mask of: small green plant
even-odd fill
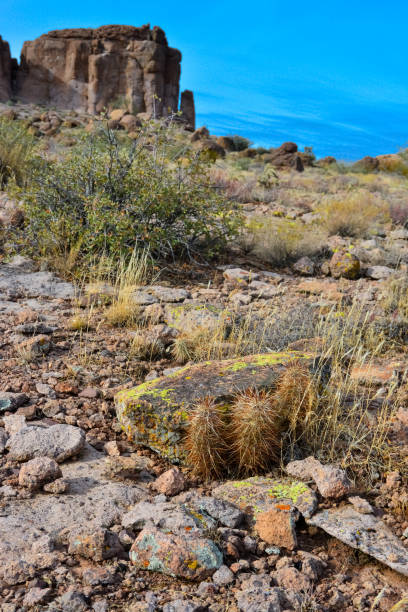
[[[29,184],[17,192],[25,203],[26,223],[24,230],[24,244],[31,254],[68,253],[79,245],[78,260],[88,262],[100,256],[129,257],[134,250],[146,250],[155,258],[190,256],[205,251],[210,254],[222,246],[237,231],[238,217],[225,200],[213,187],[209,173],[209,165],[193,150],[185,150],[182,154],[174,155],[175,129],[170,121],[148,121],[134,141],[103,127],[90,134],[83,135],[78,144],[70,150],[64,159],[58,159],[41,164],[36,169]]]

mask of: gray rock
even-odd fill
[[[163,606],[163,612],[199,612],[203,609],[201,605],[194,602],[180,599],[171,601]]]
[[[84,433],[80,428],[69,425],[58,424],[47,428],[43,428],[34,426],[24,428],[17,433],[10,437],[7,443],[10,458],[20,461],[26,461],[35,457],[42,456],[50,457],[58,462],[61,462],[77,454],[83,449],[85,442],[85,437]]]
[[[0,265],[0,293],[4,293],[5,297],[41,297],[69,299],[75,297],[75,287],[71,283],[63,282],[51,272],[30,272],[24,267],[10,263]]]
[[[59,598],[59,602],[64,612],[80,612],[84,611],[88,609],[87,603],[83,594],[78,591],[70,590],[65,593]]]
[[[24,393],[0,392],[0,413],[7,411],[13,411],[19,407],[25,404],[28,400],[28,396]]]
[[[26,419],[24,415],[15,414],[17,415],[10,415],[3,418],[4,426],[5,430],[10,437],[14,435],[27,426]],[[7,449],[7,443],[6,446]]]
[[[212,497],[202,497],[198,498],[192,499],[190,505],[194,507],[198,512],[207,514],[218,521],[223,525],[227,527],[236,528],[241,525],[245,518],[244,513],[234,505],[226,501]]]
[[[36,606],[45,602],[52,592],[52,588],[43,588],[35,587],[30,589],[29,589],[25,596],[23,601],[23,605],[29,608]]]
[[[184,289],[180,289],[167,287],[157,286],[152,286],[147,290],[157,298],[160,302],[173,303],[181,302],[191,297],[190,292]]]
[[[109,607],[108,603],[106,599],[95,601],[92,608],[94,612],[107,612],[109,611]]]
[[[371,514],[361,514],[351,504],[337,508],[333,508],[319,512],[307,520],[308,524],[318,527],[344,543],[369,555],[401,574],[408,576],[408,550],[386,525],[378,518]]]
[[[154,296],[144,290],[137,290],[132,293],[130,297],[131,297],[132,302],[136,304],[136,305],[145,306],[153,304],[158,303],[159,300]]]
[[[213,574],[212,579],[214,583],[218,586],[225,586],[231,584],[235,579],[233,572],[225,565],[221,565],[219,569]]]
[[[368,267],[365,272],[367,277],[376,280],[384,280],[388,278],[396,272],[391,267],[377,265],[377,266]]]
[[[175,504],[171,502],[164,502],[152,503],[142,501],[136,505],[122,517],[122,526],[126,529],[133,529],[138,530],[150,525],[158,527],[162,529],[176,532],[183,531],[187,528],[191,531],[209,527],[213,527],[217,524],[209,517],[204,517],[201,521],[193,512],[192,514],[184,504]]]
[[[280,588],[271,586],[271,577],[265,574],[254,575],[242,583],[242,589],[235,594],[239,610],[246,612],[282,612],[292,607],[296,610],[299,610],[301,605],[301,597],[294,593],[288,593]]]
[[[239,268],[231,268],[224,271],[223,274],[224,277],[227,281],[240,283],[245,282],[249,282],[253,280],[257,280],[259,278],[259,274]]]
[[[6,443],[8,438],[6,431],[2,428],[0,428],[0,453],[1,455],[4,451],[6,447]]]
[[[36,389],[39,394],[45,396],[50,397],[48,398],[54,399],[56,398],[56,394],[54,390],[50,385],[43,383],[37,383],[36,385]]]
[[[86,444],[80,459],[62,465],[63,477],[69,484],[69,494],[37,495],[31,499],[8,499],[0,515],[0,581],[7,578],[7,584],[15,584],[15,580],[24,582],[29,574],[39,564],[40,570],[44,551],[40,555],[35,547],[40,538],[47,537],[67,544],[70,533],[85,525],[90,529],[107,528],[120,523],[121,517],[129,507],[147,496],[147,491],[138,486],[129,486],[108,480],[104,475],[105,456]]]
[[[294,271],[304,276],[313,276],[315,269],[314,263],[308,256],[304,256],[295,262],[293,266]]]
[[[16,326],[13,330],[17,333],[28,335],[45,334],[52,334],[58,328],[49,326],[44,323],[40,322],[36,322],[32,323],[27,323]]]
[[[303,460],[293,461],[287,464],[286,470],[289,475],[308,480],[313,479],[316,484],[321,495],[326,498],[339,498],[349,493],[351,489],[351,484],[344,470],[330,464],[324,465],[311,456]]]

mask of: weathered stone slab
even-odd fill
[[[38,494],[30,499],[12,499],[2,503],[0,510],[0,583],[13,584],[26,581],[35,568],[42,567],[43,547],[39,548],[44,539],[49,542],[52,551],[54,541],[58,541],[60,534],[75,532],[82,526],[92,531],[100,527],[108,528],[119,521],[129,507],[147,497],[147,491],[140,486],[130,486],[120,483],[114,483],[104,476],[105,456],[86,444],[80,459],[61,465],[63,476],[68,486],[68,493],[46,494]],[[21,566],[16,575],[16,563]],[[48,544],[44,551],[48,552]]]
[[[275,507],[277,503],[293,507],[306,517],[311,517],[317,506],[317,498],[313,491],[303,482],[287,478],[272,478],[255,476],[244,480],[234,481],[228,481],[217,487],[212,492],[213,497],[225,500],[237,506],[255,520],[258,514],[267,512]]]
[[[333,508],[319,512],[312,517],[307,519],[308,524],[318,527],[344,543],[373,557],[401,574],[408,576],[408,550],[387,526],[373,514],[360,513],[351,504],[338,508]]]
[[[190,333],[202,328],[211,330],[216,328],[220,324],[221,316],[223,316],[223,309],[207,304],[198,304],[186,304],[176,305],[172,304],[166,305],[164,318],[166,323],[170,326],[174,327],[180,331]]]
[[[211,397],[228,409],[228,402],[234,393],[255,387],[260,388],[272,388],[280,374],[294,361],[300,361],[312,369],[315,363],[315,358],[309,354],[294,351],[288,352],[262,354],[221,361],[210,361],[183,368],[171,375],[146,382],[132,389],[120,392],[115,399],[118,419],[127,435],[136,444],[148,446],[174,462],[184,459],[183,438],[188,422],[189,411],[196,401],[205,397]]]

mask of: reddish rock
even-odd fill
[[[193,131],[195,130],[195,110],[194,97],[193,92],[189,90],[184,90],[181,94],[180,110],[182,114],[182,117],[186,124],[186,129]]]
[[[282,504],[276,504],[267,511],[256,515],[255,529],[260,538],[268,544],[293,550],[297,545],[295,526],[295,516],[293,506],[289,504],[280,503]]]
[[[20,470],[19,475],[19,485],[34,490],[41,488],[42,485],[54,481],[62,476],[61,469],[56,461],[47,457],[36,457],[23,465]]]
[[[103,528],[98,528],[91,532],[75,533],[70,536],[68,552],[83,557],[99,561],[115,557],[121,554],[123,550],[118,537],[115,533]]]
[[[51,342],[49,338],[45,335],[39,335],[28,339],[18,344],[16,348],[18,353],[23,356],[28,355],[37,356],[41,355],[46,354],[50,351],[51,347]]]
[[[156,528],[144,528],[133,544],[129,554],[131,563],[138,568],[162,573],[171,576],[194,580],[202,580],[211,575],[222,565],[223,558],[222,554],[215,544],[210,540],[194,533],[183,535],[178,535],[170,533],[165,533]]]
[[[24,103],[49,104],[63,108],[69,108],[93,114],[101,112],[119,97],[123,97],[127,108],[134,114],[145,113],[149,116],[162,116],[178,110],[179,85],[181,53],[169,47],[163,30],[157,27],[150,29],[149,25],[139,27],[116,25],[108,25],[94,29],[88,28],[51,31],[32,41],[25,42],[22,50],[20,67],[18,71],[16,96]]]
[[[91,399],[95,399],[99,397],[99,391],[97,388],[91,387],[86,387],[84,390],[79,393],[79,397],[84,398]]]
[[[311,586],[311,582],[308,576],[304,574],[298,570],[294,567],[283,567],[272,574],[274,579],[279,586],[285,589],[292,590],[297,592],[302,591],[306,593],[310,590]]]
[[[12,62],[10,52],[9,44],[0,37],[0,102],[7,101],[11,96],[11,78]]]
[[[275,149],[271,149],[269,154],[264,155],[264,162],[269,163],[278,168],[292,168],[300,172],[304,171],[304,165],[301,156],[298,152],[298,148],[296,144],[291,142],[287,142]]]
[[[316,484],[321,495],[326,498],[340,498],[348,494],[351,490],[351,483],[346,475],[345,471],[331,464],[323,465],[312,456],[304,460],[293,461],[287,464],[286,470],[289,475],[308,480],[313,479]]]
[[[185,478],[181,471],[176,468],[172,468],[163,473],[160,477],[156,479],[153,486],[158,492],[168,496],[172,496],[176,495],[181,492],[184,488],[186,483]]]

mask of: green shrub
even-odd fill
[[[238,135],[228,135],[228,139],[229,138],[233,141],[234,145],[234,150],[237,151],[241,151],[246,149],[250,147],[253,143],[248,139],[242,136]]]
[[[14,178],[17,184],[21,186],[24,182],[31,162],[35,144],[35,139],[21,122],[0,117],[0,189],[4,188],[10,178]]]
[[[101,127],[93,133],[82,135],[77,145],[71,149],[65,158],[46,162],[37,167],[28,186],[18,191],[25,204],[26,214],[25,243],[30,245],[31,251],[38,254],[69,253],[74,249],[80,260],[94,258],[99,254],[117,257],[132,253],[136,250],[147,251],[157,258],[191,255],[204,248],[212,252],[236,231],[237,215],[217,192],[211,182],[208,164],[192,150],[185,150],[180,154],[174,155],[175,128],[169,122],[153,121],[146,123],[134,141]]]

